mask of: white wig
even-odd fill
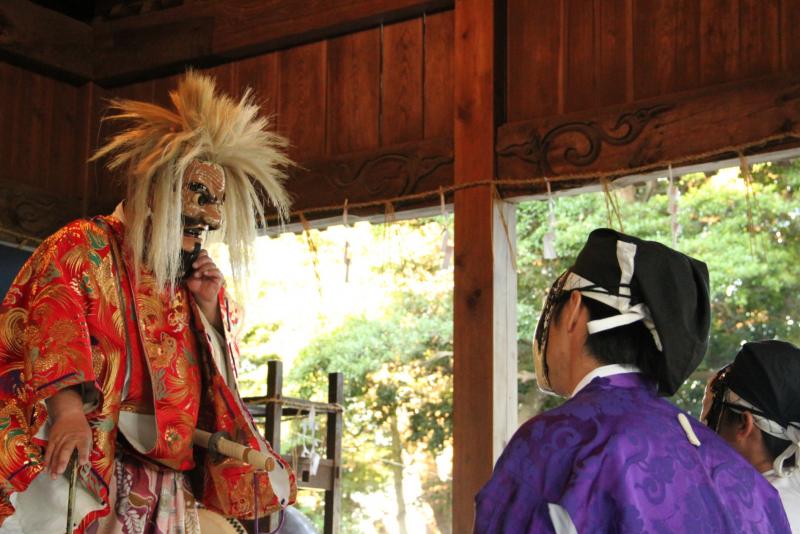
[[[250,247],[256,235],[258,225],[265,224],[263,203],[255,184],[262,188],[283,222],[288,215],[290,200],[283,184],[286,178],[285,169],[290,163],[285,151],[288,141],[268,129],[269,121],[259,115],[259,108],[254,102],[249,87],[238,102],[216,91],[214,78],[189,70],[170,94],[174,109],[166,109],[153,104],[130,100],[112,100],[110,106],[113,114],[105,120],[125,121],[130,127],[115,136],[95,153],[92,159],[111,156],[107,166],[111,170],[127,167],[126,224],[126,240],[132,252],[136,273],[143,264],[152,271],[160,287],[172,286],[181,269],[182,211],[182,181],[185,169],[195,159],[216,163],[225,170],[226,190],[220,238],[228,247],[234,278],[241,279],[250,259]]]

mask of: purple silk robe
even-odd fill
[[[791,534],[777,491],[747,461],[722,441],[713,431],[692,418],[688,418],[701,444],[700,448],[690,444],[677,418],[680,410],[657,395],[656,384],[634,372],[595,379],[562,406],[531,419],[518,430],[497,462],[492,478],[477,495],[475,533],[503,533],[514,534],[554,532],[547,503],[558,504],[568,512],[579,533],[732,533],[737,532]]]

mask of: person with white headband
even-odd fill
[[[788,342],[775,340],[766,340],[744,344],[732,363],[722,369],[709,380],[704,399],[702,419],[753,465],[779,492],[793,532],[800,533],[800,349]]]
[[[541,389],[570,398],[559,407],[534,417],[519,428],[496,463],[492,477],[476,497],[475,533],[576,533],[617,532],[790,533],[777,491],[747,462],[710,429],[660,397],[674,394],[703,358],[707,348],[710,323],[708,272],[704,263],[655,242],[645,241],[607,229],[593,230],[575,262],[551,287],[535,333],[534,348],[537,381]]]

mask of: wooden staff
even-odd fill
[[[68,497],[67,517],[66,534],[72,534],[73,530],[73,522],[74,508],[78,475],[78,453],[76,449],[72,455],[68,469],[70,473],[69,480],[70,478]]]
[[[221,433],[212,434],[196,428],[193,437],[193,443],[210,451],[228,457],[236,459],[260,469],[269,472],[273,471],[275,467],[275,459],[270,455],[265,454],[250,447],[245,446],[225,438]]]

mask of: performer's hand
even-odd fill
[[[89,456],[92,444],[92,433],[83,410],[83,401],[79,392],[74,389],[68,388],[58,392],[46,401],[50,415],[52,425],[50,429],[44,462],[53,480],[65,472],[73,452],[77,448],[79,465],[85,465],[89,463]]]
[[[223,326],[217,298],[224,281],[224,277],[208,254],[206,250],[202,250],[197,259],[192,265],[194,270],[186,281],[187,287],[192,293],[206,319],[216,328],[221,331]]]

